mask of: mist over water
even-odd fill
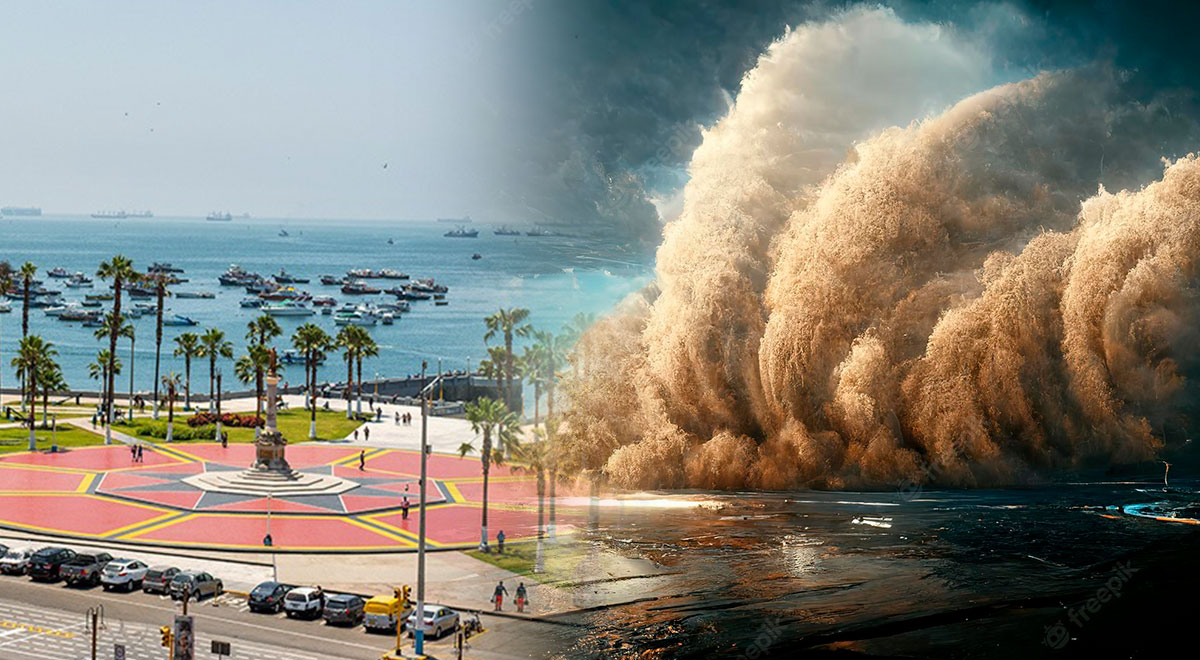
[[[870,135],[850,145],[844,160],[823,170],[831,143],[813,143],[812,106],[835,114],[889,69],[861,65],[872,57],[894,61],[896,49],[871,50],[867,38],[884,32],[910,44],[915,54],[964,52],[964,70],[971,70],[969,51],[922,26],[906,26],[887,11],[853,11],[828,23],[802,26],[773,45],[748,75],[730,115],[709,130],[692,160],[681,216],[665,229],[655,283],[595,326],[581,344],[569,392],[574,461],[628,487],[766,488],[874,488],[926,482],[969,487],[1031,482],[1059,469],[1151,459],[1162,448],[1165,429],[1187,428],[1194,404],[1184,386],[1196,374],[1197,266],[1200,244],[1200,161],[1191,155],[1165,160],[1195,147],[1194,124],[1172,113],[1169,97],[1135,100],[1127,93],[1127,74],[1101,65],[1046,73],[977,93],[923,120],[918,106],[891,128],[872,127],[888,113],[858,119]],[[850,53],[849,79],[833,84],[806,76],[804,61],[830,51],[830,34]]]

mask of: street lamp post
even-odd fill
[[[439,376],[423,388],[420,394],[421,404],[421,427],[419,501],[420,520],[419,524],[417,592],[417,602],[416,615],[417,627],[414,633],[414,645],[416,655],[423,656],[424,628],[424,616],[426,523],[426,500],[427,462],[428,447],[427,442],[427,423],[433,388],[440,384],[442,376],[439,371]]]

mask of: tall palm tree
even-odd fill
[[[485,343],[490,341],[499,333],[503,338],[505,352],[503,397],[506,404],[511,408],[519,408],[519,402],[514,401],[513,390],[513,381],[515,373],[515,355],[513,351],[513,342],[515,336],[525,337],[531,332],[531,326],[525,323],[530,314],[529,310],[524,308],[501,308],[496,312],[484,318],[487,331],[484,336]]]
[[[360,344],[360,334],[356,331],[361,329],[361,326],[347,325],[340,330],[335,338],[335,343],[338,347],[343,349],[343,357],[347,366],[347,380],[344,394],[346,401],[346,418],[351,419],[353,415],[352,407],[353,397],[354,355]]]
[[[535,344],[524,347],[522,355],[518,358],[517,365],[518,370],[534,389],[534,398],[535,408],[533,420],[533,424],[536,429],[540,416],[540,401],[545,372],[544,363],[545,359],[543,346],[536,341],[540,332],[534,332]]]
[[[358,414],[362,415],[362,389],[363,379],[362,375],[363,359],[378,356],[379,352],[379,348],[377,344],[364,328],[360,328],[361,332],[359,346],[356,351],[355,356],[357,364],[357,377],[358,395],[357,408]]]
[[[504,454],[500,447],[493,447],[493,440],[504,446],[516,446],[519,429],[519,421],[516,415],[508,410],[507,406],[501,401],[486,397],[482,397],[476,401],[466,405],[466,419],[471,423],[473,431],[483,437],[480,452],[483,480],[483,490],[480,550],[488,552],[488,538],[487,525],[489,475],[491,463],[503,464]],[[463,443],[459,448],[460,456],[464,457],[475,450],[473,443]]]
[[[5,260],[0,260],[0,297],[7,295],[10,291],[12,286],[14,272],[9,262]],[[2,381],[2,369],[0,369],[0,381]],[[0,382],[0,391],[2,391],[2,382]],[[0,341],[1,346],[3,341]]]
[[[535,473],[537,478],[538,516],[537,536],[538,542],[534,571],[541,573],[544,569],[544,561],[542,543],[545,533],[545,516],[546,473],[552,450],[548,437],[552,433],[551,429],[557,430],[557,420],[547,419],[542,429],[535,427],[533,431],[535,439],[534,443],[520,443],[513,454],[514,465],[519,471]]]
[[[267,314],[263,314],[248,323],[247,328],[246,340],[265,347],[269,344],[270,340],[280,336],[282,334],[282,330],[275,318]]]
[[[29,316],[31,296],[31,289],[37,269],[37,265],[27,261],[20,267],[20,273],[23,287],[22,322],[22,338],[29,336]],[[26,410],[25,405],[25,397],[21,398],[21,409],[23,413]],[[24,376],[22,376],[22,389],[24,386]]]
[[[550,420],[554,420],[554,412],[555,398],[560,370],[567,364],[567,353],[574,340],[568,326],[568,331],[558,335],[548,332],[535,333],[535,343],[542,356],[542,382],[546,391],[547,411],[546,437],[548,446],[547,461],[549,476],[549,536],[553,538],[556,534],[556,504],[557,462],[556,441],[558,425],[556,420],[551,425]],[[576,315],[576,323],[592,323],[594,318],[589,315]]]
[[[29,447],[30,452],[36,450],[35,423],[35,407],[39,373],[45,370],[45,365],[48,361],[52,361],[57,352],[52,343],[46,341],[37,335],[23,337],[19,345],[17,355],[13,358],[11,363],[24,378],[25,387],[22,395],[28,399]]]
[[[210,328],[199,338],[200,348],[199,356],[208,358],[210,369],[209,411],[213,409],[216,395],[215,391],[216,365],[218,358],[232,359],[233,355],[233,346],[231,342],[225,339],[225,332],[216,328]]]
[[[136,279],[137,275],[133,269],[131,260],[121,255],[116,255],[109,260],[102,262],[97,271],[96,275],[104,280],[112,279],[114,295],[112,310],[112,318],[121,318],[121,296],[122,288],[125,283]],[[116,359],[116,347],[118,336],[115,332],[109,334],[109,357],[110,363],[108,371],[107,398],[105,410],[110,425],[114,418],[113,402],[114,398],[114,372],[111,362]],[[111,434],[106,424],[106,443],[111,443]]]
[[[163,336],[163,324],[164,302],[169,293],[167,289],[171,276],[168,272],[156,271],[146,275],[147,281],[153,283],[156,295],[156,323],[155,346],[155,363],[153,387],[153,419],[157,421],[159,413],[159,394],[161,351]]]
[[[270,366],[271,359],[269,349],[259,344],[250,344],[247,349],[247,354],[239,357],[234,366],[235,376],[243,383],[248,384],[254,381],[256,394],[256,417],[262,417],[262,412],[264,381],[264,373]],[[259,434],[259,427],[255,426],[256,439]]]
[[[115,347],[116,338],[121,337],[130,338],[132,347],[134,332],[133,325],[119,315],[110,313],[104,316],[100,327],[94,331],[94,336],[98,339],[110,338],[110,347]],[[104,373],[106,381],[103,389],[106,401],[111,405],[114,400],[111,389],[114,385],[114,375],[111,363]],[[106,444],[111,444],[111,423],[114,418],[110,416],[105,427]],[[115,354],[110,353],[106,356],[111,360],[115,360]],[[132,415],[132,394],[129,402],[130,412]]]
[[[191,363],[192,359],[201,355],[201,348],[199,335],[189,332],[182,333],[174,339],[176,346],[172,355],[178,357],[182,356],[185,360],[185,410],[191,410],[190,399],[190,383]]]
[[[178,374],[172,371],[166,375],[162,376],[162,384],[167,392],[168,420],[166,438],[167,443],[173,441],[173,431],[174,405],[178,388],[180,384],[180,378]]]
[[[306,378],[311,416],[309,437],[316,440],[316,415],[317,399],[316,384],[318,368],[318,361],[324,357],[324,352],[333,347],[333,341],[324,330],[312,323],[305,323],[296,330],[292,337],[292,342],[297,351],[304,355],[305,359]]]

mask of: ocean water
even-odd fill
[[[321,286],[319,274],[343,275],[350,268],[392,268],[420,278],[432,277],[449,287],[448,306],[436,307],[432,301],[417,301],[393,326],[378,325],[369,329],[381,349],[379,357],[364,362],[364,377],[417,374],[424,359],[434,371],[440,358],[446,371],[474,366],[486,355],[483,317],[501,307],[529,307],[534,327],[557,331],[577,313],[603,313],[624,296],[651,281],[648,257],[587,240],[561,237],[494,236],[490,224],[476,223],[478,239],[453,239],[442,236],[454,226],[436,222],[326,220],[240,219],[225,223],[193,218],[138,218],[106,220],[75,216],[0,219],[0,258],[16,267],[28,260],[36,264],[46,287],[61,290],[69,301],[109,289],[97,277],[94,289],[69,289],[45,273],[55,267],[93,274],[101,261],[119,253],[128,256],[139,271],[159,260],[184,269],[188,282],[171,287],[178,291],[211,290],[216,299],[168,299],[169,312],[197,319],[198,327],[164,327],[161,373],[184,372],[184,360],[172,356],[174,336],[218,326],[235,345],[235,356],[245,353],[245,326],[258,312],[238,305],[248,295],[242,287],[221,287],[216,278],[232,263],[266,276],[282,270],[312,278],[311,284],[297,286],[316,295],[332,295],[338,300],[391,300],[392,296],[346,296],[336,287]],[[54,343],[68,384],[77,389],[97,389],[98,383],[88,378],[87,367],[102,347],[90,328],[49,317],[36,307],[30,313],[30,330]],[[135,320],[134,387],[141,392],[152,388],[155,323],[152,313]],[[10,361],[20,336],[21,303],[12,300],[12,313],[0,315],[0,356],[6,389],[17,384]],[[286,347],[295,328],[309,320],[336,334],[332,316],[319,315],[297,318],[276,317],[285,332],[275,345]],[[321,369],[320,380],[345,380],[345,363],[332,355]],[[117,380],[118,392],[128,389],[130,344],[122,339],[118,353],[126,368]],[[208,364],[192,364],[193,392],[207,392]],[[242,389],[234,380],[231,361],[222,362],[225,389]],[[303,380],[302,366],[289,366],[284,379]],[[383,289],[399,283],[393,280],[374,280]],[[471,260],[476,251],[484,258]]]

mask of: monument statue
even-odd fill
[[[277,428],[277,386],[280,379],[277,373],[277,364],[278,360],[276,351],[273,347],[270,351],[270,364],[269,373],[266,377],[266,416],[265,427],[255,442],[256,450],[256,459],[253,466],[255,470],[264,470],[285,473],[290,473],[291,469],[285,457],[287,441]]]

